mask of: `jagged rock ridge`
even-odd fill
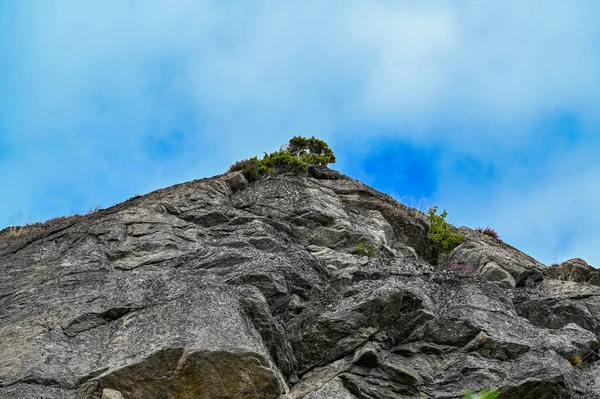
[[[19,237],[0,237],[0,398],[18,398],[235,399],[357,399],[460,398],[467,389],[500,388],[500,398],[600,398],[600,273],[578,258],[549,268],[503,242],[462,226],[467,239],[435,266],[424,261],[428,225],[426,216],[363,184],[325,167],[311,167],[308,176],[271,175],[249,185],[239,171],[163,189],[84,217],[25,228]],[[372,258],[358,255],[358,243],[376,248]]]

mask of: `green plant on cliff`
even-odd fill
[[[428,210],[428,217],[430,226],[427,235],[428,240],[426,252],[426,256],[430,262],[435,264],[440,254],[449,253],[464,240],[466,234],[455,232],[453,227],[445,221],[447,214],[445,210],[439,215],[437,215],[437,205]]]
[[[300,136],[296,136],[289,140],[289,143],[278,151],[271,153],[265,153],[262,159],[255,157],[235,162],[229,169],[229,172],[236,171],[241,171],[248,181],[254,181],[259,179],[262,175],[273,173],[298,175],[307,172],[310,165],[327,165],[336,161],[335,155],[329,147],[327,143],[314,137],[308,138]]]
[[[373,245],[369,245],[367,248],[367,255],[369,258],[373,258],[375,255],[375,247]]]
[[[304,162],[308,164],[321,165],[326,165],[337,161],[333,152],[329,147],[327,143],[314,137],[306,138],[299,136],[294,136],[289,142],[284,151],[300,158]]]
[[[498,395],[498,391],[496,390],[489,391],[487,390],[483,390],[476,394],[469,392],[465,393],[464,398],[465,399],[496,399]]]
[[[376,252],[375,246],[371,245],[365,246],[363,242],[358,243],[357,251],[359,256],[367,256],[371,258],[375,256],[375,250]]]
[[[357,251],[359,256],[363,256],[367,254],[366,253],[364,247],[364,243],[362,242],[361,241],[358,245]]]

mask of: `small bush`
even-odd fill
[[[364,243],[362,242],[361,241],[358,245],[358,255],[361,256],[365,256],[366,254],[364,247]]]
[[[367,255],[370,259],[371,258],[375,256],[375,247],[373,245],[369,245],[367,248]]]
[[[371,258],[375,256],[375,246],[371,245],[366,246],[366,249],[363,242],[359,242],[357,250],[359,256],[367,256]]]
[[[575,354],[571,357],[570,362],[574,367],[581,367],[583,362],[582,361],[581,357],[577,354]]]
[[[279,151],[270,154],[266,154],[261,162],[267,169],[268,173],[282,173],[296,175],[308,172],[308,164],[301,159],[285,151]]]
[[[249,159],[238,161],[229,168],[228,172],[240,171],[249,182],[258,180],[261,176],[272,173],[296,175],[306,173],[310,165],[327,165],[336,161],[333,152],[325,142],[314,137],[306,138],[300,136],[296,136],[289,140],[288,145],[283,147],[278,151],[271,153],[265,153],[262,159],[255,157]]]
[[[479,232],[492,237],[498,240],[500,240],[500,238],[497,232],[488,226],[484,229],[480,227],[477,227],[475,230]]]
[[[237,171],[241,171],[245,178],[250,182],[257,180],[264,174],[268,172],[267,167],[260,162],[257,158],[258,157],[254,157],[249,159],[238,161],[231,166],[228,171],[230,172]]]
[[[445,210],[439,215],[437,215],[437,206],[435,206],[428,211],[428,217],[430,224],[427,235],[428,239],[428,243],[425,255],[428,261],[434,264],[437,264],[437,260],[440,254],[444,254],[450,252],[463,241],[465,237],[465,233],[455,233],[452,226],[445,221],[447,214]]]
[[[302,159],[305,162],[309,164],[324,165],[337,162],[333,152],[329,147],[327,143],[314,137],[306,138],[299,136],[294,136],[289,142],[284,151]]]

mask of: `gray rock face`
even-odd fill
[[[600,271],[594,268],[582,259],[578,258],[573,258],[561,264],[557,264],[553,265],[547,269],[547,274],[552,277],[564,281],[568,281],[581,283],[585,283],[589,285],[593,285],[600,286]]]
[[[510,289],[515,288],[516,284],[515,280],[509,272],[502,268],[495,262],[488,262],[481,270],[480,275],[488,281],[496,283],[499,287],[504,288],[508,288]]]
[[[18,238],[0,231],[0,398],[251,399],[357,399],[460,398],[464,392],[498,387],[501,398],[600,398],[600,287],[596,283],[597,271],[578,258],[549,268],[507,244],[462,226],[467,239],[434,266],[425,261],[428,223],[425,215],[329,168],[311,167],[307,176],[269,176],[249,185],[239,171],[166,188],[89,215],[26,227]],[[371,257],[359,255],[358,244],[375,249]]]

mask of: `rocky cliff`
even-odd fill
[[[311,167],[307,176],[271,175],[249,184],[239,171],[162,189],[89,215],[26,227],[16,238],[0,233],[0,398],[251,399],[357,399],[462,398],[463,392],[498,387],[501,399],[600,398],[600,273],[578,258],[550,268],[499,240],[462,226],[467,239],[433,266],[424,260],[429,220],[424,215],[363,184],[324,167]],[[360,243],[373,255],[358,254]]]

